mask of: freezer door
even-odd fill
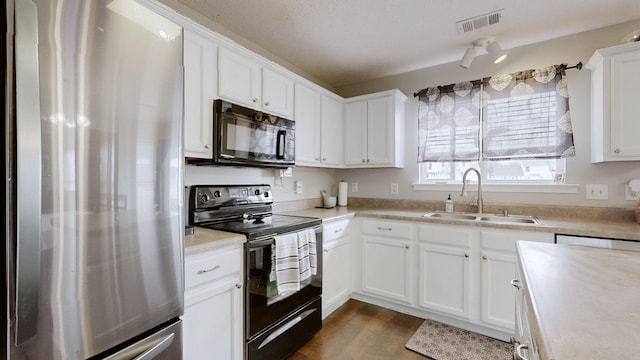
[[[42,184],[28,187],[15,198],[18,209],[36,204],[39,211],[27,218],[38,226],[28,226],[30,236],[14,233],[17,250],[16,266],[27,282],[16,281],[11,287],[19,290],[12,299],[12,358],[85,359],[101,353],[180,316],[183,311],[183,248],[184,226],[183,212],[182,97],[182,28],[131,0],[16,0],[16,49],[22,41],[37,41],[25,47],[36,50],[37,62],[22,58],[16,53],[16,87],[37,77],[40,90],[17,92],[17,143],[40,147],[40,160],[24,162],[32,167],[34,176],[17,175],[17,188],[36,177]],[[35,40],[20,34],[22,28],[37,29]],[[35,116],[31,110],[26,118],[21,116],[23,108],[39,109]],[[22,156],[18,145],[18,160]]]
[[[177,360],[182,359],[182,322],[180,319],[178,322],[153,334],[110,356],[104,358],[104,360],[149,360],[153,359],[158,360]]]

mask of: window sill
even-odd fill
[[[483,192],[496,192],[519,193],[549,193],[576,194],[579,188],[579,184],[482,184]],[[421,184],[413,183],[413,191],[460,191],[462,184],[449,183],[445,184]],[[469,189],[476,189],[478,185],[474,184],[468,184]]]

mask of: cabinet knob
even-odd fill
[[[270,102],[266,101],[268,102],[264,102],[266,103],[263,105],[268,106],[270,105]]]
[[[364,159],[362,159],[362,163],[366,163],[366,160]]]
[[[258,101],[258,98],[254,98],[251,100],[255,103],[259,102]]]
[[[620,148],[615,148],[614,151],[614,153],[618,154],[622,152],[621,151]]]
[[[239,289],[242,288],[242,284],[238,283],[234,286]]]
[[[210,144],[206,144],[205,143],[204,148],[209,149],[211,148],[211,145]]]
[[[320,157],[316,157],[315,159],[316,161],[320,161]]]
[[[330,251],[327,249],[322,250],[326,253],[327,253]]]
[[[482,258],[483,260],[487,260],[487,256],[485,255],[483,255]]]
[[[368,159],[367,158],[366,163],[369,163],[371,161]]]
[[[470,257],[468,256],[470,255],[465,253],[464,256],[466,258]]]
[[[409,249],[410,247],[407,243],[405,246],[406,249]]]
[[[518,289],[522,288],[521,287],[520,282],[518,279],[515,279],[511,280],[511,285]]]
[[[326,161],[327,159],[328,158],[324,157],[323,156],[322,161]]]

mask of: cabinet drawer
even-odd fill
[[[342,237],[348,234],[348,230],[349,220],[340,220],[342,221],[337,221],[326,224],[323,225],[323,240],[325,243]]]
[[[366,234],[407,239],[411,237],[411,224],[392,222],[384,221],[368,220],[364,220],[362,226],[362,231]]]
[[[242,271],[242,248],[210,252],[202,254],[197,254],[186,258],[185,265],[185,290],[223,277],[224,276]]]
[[[502,250],[516,253],[516,241],[521,240],[538,242],[553,243],[554,241],[554,233],[549,233],[528,231],[510,230],[494,230],[481,230],[481,244],[482,248],[487,249]]]

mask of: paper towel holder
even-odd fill
[[[342,207],[346,207],[347,205],[348,191],[348,184],[346,181],[342,180],[339,182],[338,189],[338,201],[337,205]]]

